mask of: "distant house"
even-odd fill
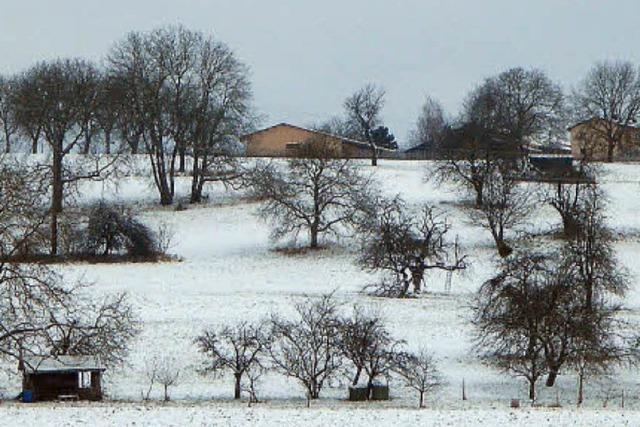
[[[27,402],[61,400],[89,400],[96,401],[102,399],[101,376],[106,369],[102,364],[99,357],[93,356],[43,356],[39,357],[26,358],[21,364],[20,368],[23,374],[22,389],[23,401]]]
[[[577,159],[583,159],[587,157],[591,160],[602,161],[607,159],[609,146],[606,137],[608,123],[601,119],[594,118],[576,124],[569,128],[572,154]],[[640,159],[640,128],[636,126],[619,126],[614,124],[608,129],[612,129],[621,136],[619,144],[614,148],[613,155],[613,159],[620,160],[635,160]]]
[[[434,153],[433,144],[423,143],[412,147],[404,151],[404,158],[411,160],[425,160],[434,158]]]
[[[317,143],[323,143],[334,153],[336,158],[370,158],[371,152],[368,143],[323,132],[284,123],[276,125],[245,135],[240,139],[246,148],[246,155],[250,157],[296,157],[306,144]],[[380,157],[392,155],[394,150],[379,148]]]

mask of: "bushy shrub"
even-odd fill
[[[100,202],[90,211],[85,240],[86,249],[89,254],[106,256],[111,254],[123,252],[131,256],[152,256],[159,253],[159,246],[154,232],[147,226],[135,219],[130,211],[120,207]]]

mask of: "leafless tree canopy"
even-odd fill
[[[532,211],[535,199],[532,189],[525,183],[520,183],[516,174],[506,170],[495,169],[484,182],[482,192],[483,204],[477,209],[469,209],[469,216],[472,222],[489,230],[494,240],[499,254],[503,257],[510,255],[513,249],[507,242],[506,232],[524,223]]]
[[[619,145],[628,127],[635,125],[640,117],[640,72],[630,62],[602,62],[596,64],[589,72],[573,94],[573,106],[579,120],[587,120],[596,119],[590,127],[593,134],[607,142],[607,158],[609,162],[613,161],[615,150]]]
[[[473,193],[477,207],[482,206],[485,182],[492,178],[496,170],[519,172],[531,143],[545,143],[554,142],[565,133],[566,117],[564,97],[558,85],[554,84],[542,71],[514,68],[487,79],[467,97],[463,111],[457,123],[446,129],[441,139],[439,155],[445,159],[436,170],[436,175],[441,181],[450,182]]]
[[[345,100],[344,105],[346,115],[349,122],[353,123],[353,127],[359,129],[360,138],[364,139],[370,145],[372,166],[377,166],[378,152],[372,133],[372,132],[381,122],[381,113],[384,106],[385,98],[385,90],[373,84],[369,84],[360,89]]]
[[[529,398],[535,399],[535,384],[541,376],[548,374],[546,385],[553,386],[563,367],[571,366],[583,371],[602,372],[618,364],[637,360],[636,334],[620,317],[622,307],[609,297],[622,293],[626,285],[623,271],[611,257],[611,253],[600,252],[596,255],[588,255],[589,249],[569,243],[560,251],[543,252],[534,250],[522,250],[503,261],[499,274],[482,285],[474,305],[474,324],[476,328],[478,351],[486,361],[506,371],[525,378],[529,383]],[[590,280],[585,268],[585,258],[597,258],[591,264],[610,268],[602,275],[597,288]]]
[[[199,349],[207,358],[204,367],[204,373],[211,372],[215,374],[223,374],[225,370],[231,372],[234,376],[235,385],[234,392],[234,399],[240,399],[243,386],[243,380],[248,380],[248,388],[254,390],[252,378],[265,368],[263,359],[268,345],[268,338],[264,330],[268,325],[264,327],[260,325],[243,322],[233,327],[226,326],[219,331],[207,330],[195,340]]]
[[[317,399],[326,382],[332,379],[338,374],[343,362],[341,355],[339,332],[340,321],[336,303],[331,295],[326,295],[317,300],[308,299],[296,305],[296,318],[292,320],[286,320],[273,315],[271,323],[274,342],[268,347],[272,362],[275,368],[286,376],[296,379],[306,390],[309,399]]]
[[[149,156],[155,182],[159,192],[161,204],[166,205],[173,203],[176,173],[185,171],[187,153],[193,155],[192,202],[201,202],[204,183],[228,178],[230,161],[229,143],[232,138],[238,136],[248,123],[251,92],[247,69],[227,46],[212,38],[207,38],[202,34],[179,26],[161,28],[148,33],[131,33],[114,47],[109,56],[109,74],[123,82],[124,97],[128,102],[120,125],[122,134],[135,145],[141,137]]]
[[[467,266],[467,257],[463,254],[457,240],[451,240],[448,235],[450,231],[450,224],[443,215],[430,206],[424,206],[418,211],[412,212],[400,198],[378,201],[378,209],[361,226],[364,233],[362,251],[358,263],[365,269],[371,271],[384,271],[390,274],[391,284],[378,289],[383,295],[401,297],[406,295],[412,285],[414,293],[420,293],[428,271],[433,270],[453,271],[464,270]]]
[[[297,236],[301,231],[309,234],[310,248],[317,248],[319,244],[319,237],[324,234],[337,232],[340,227],[352,225],[361,210],[366,207],[370,190],[369,179],[360,174],[349,159],[334,159],[330,148],[325,145],[326,140],[322,139],[310,145],[302,157],[288,160],[284,167],[276,163],[260,164],[250,173],[249,182],[255,195],[265,200],[259,212],[271,221],[273,238],[279,238],[290,234]]]
[[[352,386],[358,385],[363,371],[367,377],[367,386],[370,392],[375,380],[381,376],[389,376],[391,370],[396,367],[400,347],[404,342],[393,339],[384,324],[382,317],[374,311],[355,305],[353,314],[343,319],[340,325],[340,347],[344,356],[355,367],[355,374],[352,380]]]
[[[11,78],[0,75],[0,136],[4,143],[4,152],[7,153],[11,152],[12,144],[12,137],[17,133],[18,129],[17,123],[15,115],[14,99],[13,95],[15,91],[16,82],[14,78]]]
[[[98,179],[113,165],[113,161],[104,161],[86,162],[78,167],[66,165],[64,160],[84,138],[88,137],[88,123],[93,121],[96,108],[99,78],[97,69],[90,63],[82,60],[58,60],[50,62],[43,62],[33,67],[22,75],[17,82],[14,102],[17,125],[26,133],[34,135],[41,132],[49,146],[51,155],[50,173],[51,179],[51,203],[49,214],[51,220],[50,231],[50,255],[58,255],[59,232],[59,217],[63,210],[66,188],[82,179]]]
[[[431,97],[427,97],[422,107],[422,109],[415,126],[411,133],[410,139],[413,146],[423,145],[431,157],[437,153],[442,151],[441,145],[446,129],[450,124],[451,120],[447,117],[443,107],[439,101]]]
[[[395,370],[400,375],[404,382],[406,387],[413,389],[419,393],[419,408],[424,407],[424,396],[441,386],[443,382],[434,357],[428,350],[424,349],[416,354],[408,353],[404,352],[399,355],[398,362]]]
[[[470,95],[466,102],[464,115],[467,122],[473,121],[494,132],[496,136],[522,150],[529,146],[530,142],[544,142],[553,141],[559,136],[563,135],[566,128],[564,98],[561,88],[549,79],[544,72],[534,69],[512,68],[494,77],[489,78]]]

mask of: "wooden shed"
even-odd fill
[[[23,373],[22,390],[23,401],[82,400],[98,401],[102,399],[101,376],[106,369],[102,364],[98,356],[44,356],[28,358],[24,360],[20,367]]]

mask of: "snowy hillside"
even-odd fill
[[[180,212],[154,206],[156,194],[150,178],[142,176],[121,178],[117,186],[91,182],[82,191],[87,201],[103,198],[137,203],[144,208],[143,219],[150,224],[169,223],[175,235],[172,251],[182,261],[157,264],[71,265],[60,267],[68,281],[81,276],[96,284],[94,292],[128,291],[145,325],[133,347],[128,366],[107,373],[105,390],[111,400],[139,401],[147,385],[144,373],[145,362],[155,355],[168,354],[177,357],[182,365],[179,383],[172,391],[172,399],[178,403],[165,408],[106,404],[82,408],[37,406],[29,408],[0,404],[0,425],[39,424],[36,420],[62,420],[72,412],[79,422],[106,418],[115,425],[128,423],[205,424],[218,420],[221,425],[260,424],[287,425],[319,425],[392,424],[502,425],[507,422],[535,425],[550,423],[557,425],[640,425],[640,414],[633,412],[615,412],[624,389],[627,409],[640,409],[640,397],[636,371],[620,372],[610,378],[586,384],[586,410],[507,410],[512,398],[526,399],[526,382],[507,376],[481,364],[472,351],[468,307],[470,297],[495,270],[495,250],[489,233],[470,224],[456,203],[462,196],[449,187],[427,180],[429,162],[383,161],[376,170],[362,164],[362,169],[374,174],[388,195],[400,194],[411,203],[430,202],[449,213],[453,228],[469,254],[472,266],[464,275],[454,274],[451,293],[444,292],[444,275],[430,276],[425,294],[419,299],[399,300],[370,298],[359,291],[376,277],[361,271],[354,263],[356,242],[348,237],[332,243],[326,251],[291,256],[273,250],[284,243],[270,241],[268,226],[255,215],[258,205],[221,186],[211,187],[209,203]],[[232,324],[241,320],[260,320],[272,311],[286,316],[293,311],[293,303],[306,295],[314,296],[334,291],[340,303],[373,305],[379,307],[395,337],[406,340],[412,350],[426,346],[436,354],[447,384],[427,401],[427,406],[438,410],[414,411],[417,396],[392,382],[392,402],[380,405],[349,405],[344,401],[347,385],[335,383],[309,411],[291,409],[304,404],[304,391],[294,382],[276,374],[269,374],[259,386],[259,396],[268,402],[251,410],[229,403],[204,403],[211,400],[229,400],[232,395],[232,379],[203,377],[197,371],[202,359],[192,341],[205,327]],[[610,200],[609,221],[614,230],[637,236],[640,229],[640,166],[627,164],[606,167],[603,184]],[[635,279],[626,302],[631,317],[640,315],[640,286],[636,286],[635,277],[640,277],[640,243],[635,236],[617,242],[618,255]],[[546,231],[559,227],[559,217],[547,207],[541,205],[527,227],[531,230]],[[559,402],[565,407],[574,407],[576,378],[568,372],[558,380]],[[1,374],[0,383],[12,385],[1,393],[8,397],[18,394],[21,379],[14,373]],[[539,389],[541,404],[556,402],[556,389],[548,391],[541,382]],[[177,190],[184,196],[188,190],[188,180],[182,177]],[[463,379],[469,400],[464,403],[460,397]],[[601,410],[607,395],[609,409]]]

